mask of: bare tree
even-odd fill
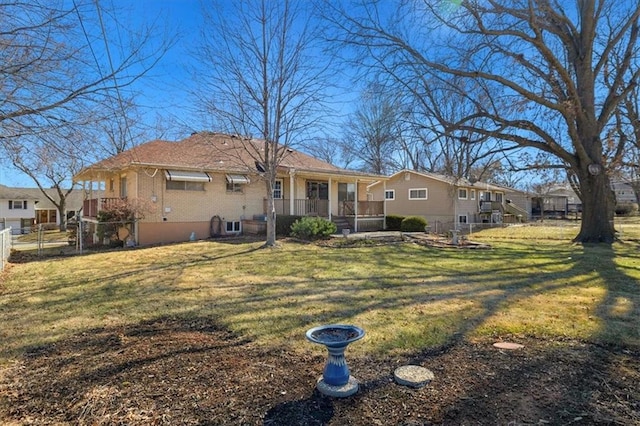
[[[390,71],[402,78],[421,78],[425,75],[445,82],[453,77],[466,82],[465,89],[473,85],[475,90],[462,91],[451,84],[450,91],[463,96],[476,107],[472,114],[446,125],[451,133],[470,131],[481,141],[492,138],[502,141],[505,148],[513,146],[531,148],[547,154],[555,161],[548,166],[564,168],[575,180],[583,205],[581,229],[574,241],[611,243],[616,238],[613,225],[614,197],[608,174],[612,157],[605,157],[603,138],[619,104],[639,81],[640,69],[632,66],[638,54],[638,22],[640,15],[640,3],[590,0],[563,1],[549,0],[514,0],[507,3],[495,0],[451,2],[452,8],[443,8],[441,1],[403,2],[400,11],[387,24],[378,18],[385,15],[373,11],[377,3],[363,5],[364,14],[341,10],[340,4],[334,5],[333,16],[341,16],[336,22],[343,32],[342,41],[366,48],[372,66]],[[613,58],[623,58],[615,68],[611,66]]]
[[[234,2],[221,2],[215,6],[203,8],[205,23],[202,33],[202,44],[195,53],[195,59],[200,65],[195,74],[201,85],[197,94],[201,106],[224,131],[242,136],[246,142],[244,148],[261,167],[265,183],[268,207],[266,246],[272,246],[276,244],[275,211],[273,196],[278,166],[290,147],[303,140],[317,123],[324,100],[325,80],[323,76],[327,68],[323,63],[307,2],[288,0],[279,1],[257,0],[245,0]],[[256,169],[255,165],[249,163],[248,168]]]
[[[370,83],[361,95],[360,100],[355,109],[345,124],[344,139],[350,151],[351,155],[359,161],[361,170],[377,174],[389,174],[392,170],[397,169],[398,158],[397,154],[401,146],[402,130],[401,111],[396,98],[379,83]]]
[[[627,95],[616,112],[615,116],[616,118],[615,123],[607,137],[607,147],[613,159],[612,164],[619,166],[612,170],[613,177],[620,181],[629,183],[635,194],[636,202],[640,202],[640,91],[636,85]]]
[[[61,147],[53,140],[42,141],[41,138],[52,136],[49,132],[45,135],[26,137],[20,138],[20,143],[15,139],[5,141],[8,145],[6,150],[14,167],[30,177],[47,199],[56,207],[60,221],[59,229],[64,232],[67,226],[66,213],[67,199],[74,189],[73,185],[69,185],[70,177],[79,171],[82,165],[81,154],[87,147],[84,143],[84,139],[76,134],[57,135],[56,139],[66,141]],[[50,193],[47,189],[55,189],[55,196]],[[72,141],[76,143],[66,143]]]
[[[442,87],[439,81],[424,81],[420,84],[402,82],[402,84],[396,83],[399,91],[405,93],[405,104],[410,105],[409,124],[413,141],[412,152],[420,157],[417,169],[424,169],[456,178],[469,178],[473,176],[477,179],[484,179],[490,166],[506,155],[500,143],[492,138],[484,138],[482,143],[472,142],[474,135],[471,130],[452,132],[448,123],[455,122],[469,115],[476,108],[465,97],[449,90],[449,83]],[[454,85],[459,87],[465,82],[459,82]]]
[[[304,150],[316,158],[320,159],[340,168],[350,168],[356,161],[356,157],[353,153],[349,145],[349,141],[340,138],[329,136],[324,136],[303,143]]]
[[[152,29],[148,29],[137,36],[128,50],[117,53],[105,49],[105,42],[98,37],[106,37],[105,20],[101,20],[103,9],[97,2],[72,2],[35,0],[28,2],[0,1],[0,8],[0,97],[0,140],[49,131],[50,129],[68,125],[70,120],[87,111],[91,104],[96,105],[117,97],[120,90],[124,90],[148,72],[160,59],[168,47],[169,43],[152,44]],[[99,29],[91,32],[89,28]]]
[[[89,147],[84,142],[95,126],[125,115],[129,106],[125,105],[126,91],[158,62],[174,41],[164,34],[156,44],[154,28],[127,29],[119,22],[117,13],[94,0],[54,1],[34,0],[28,2],[0,1],[0,152],[10,159],[13,165],[28,176],[56,206],[60,212],[61,228],[65,227],[65,211],[66,198],[72,191],[71,177],[82,166],[82,160],[93,160],[100,151],[95,144]],[[43,188],[54,187],[59,195],[54,200]],[[110,114],[101,114],[106,104],[112,106]],[[121,37],[126,30],[127,37]]]

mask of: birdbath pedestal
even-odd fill
[[[306,332],[306,336],[309,341],[324,345],[328,351],[328,358],[324,368],[322,377],[318,382],[316,387],[322,393],[329,396],[338,397],[346,397],[352,395],[358,391],[358,382],[350,373],[344,354],[346,349],[349,344],[362,338],[365,334],[364,330],[352,325],[332,324],[311,328]]]

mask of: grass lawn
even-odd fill
[[[492,250],[440,250],[409,244],[339,248],[285,241],[276,249],[260,249],[262,242],[207,241],[43,260],[13,265],[1,283],[0,311],[1,335],[0,362],[8,362],[26,350],[97,327],[134,323],[164,316],[214,317],[233,332],[264,345],[282,344],[303,351],[313,346],[304,339],[305,329],[325,323],[354,323],[364,328],[368,336],[349,350],[357,354],[388,355],[408,353],[448,343],[461,335],[471,339],[506,336],[526,336],[576,339],[596,343],[640,347],[640,255],[637,239],[640,233],[639,225],[625,225],[626,242],[607,246],[573,246],[567,237],[576,233],[569,228],[522,227],[488,230],[473,234],[472,239],[489,243]]]
[[[640,226],[625,222],[622,231],[623,241],[610,246],[582,246],[569,243],[576,227],[522,226],[476,232],[471,238],[491,245],[492,249],[436,249],[409,242],[339,239],[321,245],[282,241],[278,248],[261,250],[262,242],[224,240],[208,241],[53,258],[21,256],[0,278],[0,423],[12,425],[205,424],[235,425],[530,424],[640,424]],[[365,329],[365,338],[349,346],[347,358],[361,389],[351,398],[328,398],[314,389],[327,357],[325,349],[304,339],[305,330],[324,323],[353,323]],[[433,370],[436,379],[419,390],[397,385],[392,378],[395,367],[413,363]],[[523,344],[515,351],[498,350],[492,344],[502,339]]]

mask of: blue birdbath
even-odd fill
[[[322,344],[327,348],[329,354],[327,362],[324,368],[322,379],[318,384],[318,388],[321,392],[334,396],[347,396],[353,394],[358,389],[357,381],[350,376],[350,372],[345,358],[344,353],[348,345],[353,342],[363,338],[365,334],[364,330],[356,326],[350,325],[332,324],[311,328],[306,333],[307,339],[312,342]]]

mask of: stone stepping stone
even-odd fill
[[[498,342],[493,344],[493,346],[499,349],[511,350],[515,350],[524,348],[524,345],[519,344],[510,342]]]
[[[434,379],[434,375],[433,372],[423,367],[415,365],[399,366],[394,372],[394,377],[397,383],[401,385],[417,388],[420,388],[424,386]]]

